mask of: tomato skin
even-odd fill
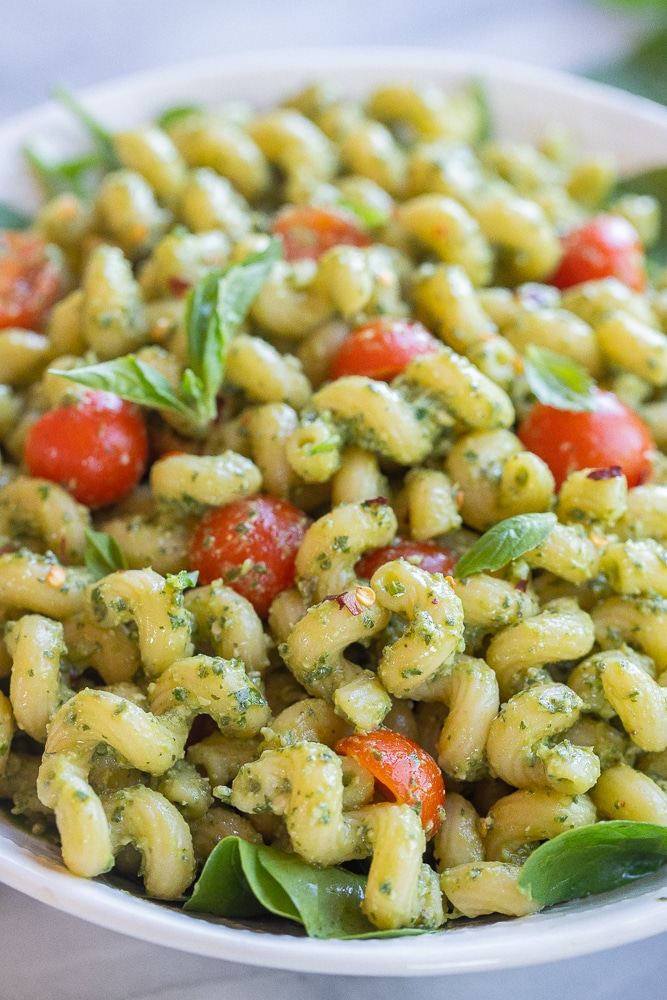
[[[369,551],[362,556],[355,566],[355,572],[361,579],[370,579],[375,571],[388,562],[402,557],[430,573],[440,573],[445,576],[452,574],[458,560],[457,554],[432,542],[414,542],[406,540],[398,540],[395,544],[381,548]]]
[[[432,836],[439,827],[441,820],[439,811],[445,804],[445,788],[442,774],[436,761],[419,745],[401,734],[389,729],[379,729],[372,732],[345,737],[336,744],[335,749],[338,754],[351,756],[365,767],[396,801],[417,809],[427,836]]]
[[[310,521],[305,513],[285,501],[269,496],[257,495],[240,499],[210,511],[202,518],[191,545],[190,554],[190,569],[199,571],[199,584],[207,584],[219,579],[250,601],[260,617],[266,618],[272,601],[279,593],[293,584],[295,557]]]
[[[30,474],[62,485],[80,502],[94,509],[116,502],[131,492],[144,473],[148,457],[148,438],[145,425],[138,407],[109,392],[91,391],[82,398],[48,412],[38,419],[30,430],[26,443],[24,457]]]
[[[630,222],[622,216],[610,214],[599,214],[586,221],[583,225],[567,234],[562,240],[563,256],[557,269],[548,282],[562,290],[586,281],[614,277],[632,289],[642,292],[646,287],[645,256],[636,231]]]
[[[283,244],[283,254],[286,261],[291,262],[306,259],[318,260],[327,250],[339,245],[351,245],[359,247],[370,246],[373,240],[354,215],[341,209],[306,205],[287,206],[276,216],[271,227],[271,233],[281,236]]]
[[[418,321],[403,319],[379,318],[354,329],[343,342],[332,365],[332,377],[336,379],[350,375],[361,375],[377,380],[390,381],[404,370],[408,363],[418,356],[437,353],[441,348],[440,342]]]
[[[35,234],[0,229],[0,328],[16,327],[37,330],[41,329],[47,312],[63,292],[63,270],[54,260],[45,241]]]
[[[651,468],[649,453],[656,447],[647,428],[638,416],[612,392],[595,389],[595,409],[590,412],[559,410],[540,403],[535,403],[518,428],[518,436],[526,448],[541,457],[552,471],[558,490],[571,471],[588,468],[607,468],[618,465],[626,477],[630,488],[639,485],[648,478]]]

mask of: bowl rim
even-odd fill
[[[327,974],[397,976],[438,975],[508,968],[570,958],[636,941],[667,930],[667,877],[658,875],[642,880],[642,885],[575,902],[518,920],[466,925],[419,937],[356,941],[322,940],[246,929],[196,917],[122,892],[103,883],[76,878],[63,868],[57,851],[21,832],[5,819],[0,819],[0,881],[39,901],[110,930],[193,953],[257,966]],[[552,97],[556,104],[579,106],[610,120],[630,122],[646,137],[656,133],[667,151],[667,109],[648,100],[560,71],[474,53],[419,46],[322,47],[304,49],[258,50],[195,60],[123,76],[80,90],[77,95],[94,111],[117,109],[121,116],[134,108],[140,119],[166,103],[161,98],[211,90],[213,100],[227,87],[252,80],[268,93],[275,81],[285,81],[284,92],[295,89],[295,78],[323,77],[357,70],[367,82],[407,75],[413,78],[439,75],[454,83],[478,76],[514,96],[538,121],[542,96]],[[40,129],[63,128],[64,112],[51,100],[0,122],[0,199],[17,180],[18,206],[30,205],[35,196],[19,164],[21,144]],[[644,157],[649,166],[653,152]]]

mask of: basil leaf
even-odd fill
[[[468,85],[468,92],[473,98],[477,105],[480,125],[479,126],[479,133],[477,137],[478,142],[488,141],[494,135],[492,112],[487,90],[483,81],[478,78],[473,78]]]
[[[281,242],[273,238],[264,251],[251,254],[242,261],[223,270],[211,272],[198,282],[188,295],[185,320],[188,346],[188,362],[191,369],[201,382],[197,386],[203,411],[209,421],[216,417],[216,397],[223,381],[226,356],[231,338],[246,317],[252,303],[268,276],[273,265],[281,257]]]
[[[71,192],[84,197],[90,194],[104,168],[105,162],[98,152],[88,153],[68,161],[52,164],[45,162],[33,147],[25,147],[23,152],[34,175],[47,197],[53,197],[59,194]]]
[[[520,515],[501,521],[485,533],[459,560],[455,569],[455,577],[461,578],[488,570],[492,572],[498,570],[543,542],[550,533],[557,521],[556,514],[548,512]]]
[[[128,562],[118,542],[110,535],[90,529],[85,530],[85,565],[96,581],[118,570],[128,568]]]
[[[663,266],[667,261],[667,167],[659,167],[625,177],[618,182],[612,193],[612,200],[627,194],[649,195],[655,198],[660,206],[660,228],[657,241],[650,249],[647,255],[649,265],[652,261],[658,266]]]
[[[193,105],[178,105],[164,110],[156,119],[156,125],[160,128],[167,131],[175,125],[201,110],[199,106]]]
[[[85,109],[70,90],[61,85],[53,89],[54,96],[84,127],[90,135],[101,158],[107,169],[116,169],[120,164],[116,154],[112,135],[106,128]]]
[[[28,216],[7,203],[0,202],[0,229],[11,230],[24,230],[30,227],[32,223],[32,219]]]
[[[667,827],[650,823],[617,820],[593,824],[564,832],[536,849],[522,866],[518,885],[537,902],[545,906],[611,890],[657,871],[667,859]]]
[[[530,344],[527,348],[524,359],[524,374],[531,390],[539,402],[557,409],[581,412],[591,412],[594,408],[594,399],[593,392],[595,382],[584,368],[571,359],[534,344]]]
[[[372,926],[359,908],[365,891],[365,878],[339,867],[317,868],[308,864],[296,855],[286,854],[273,848],[247,842],[237,837],[227,837],[217,845],[209,857],[189,899],[184,908],[189,911],[211,913],[219,916],[236,919],[256,916],[266,912],[303,924],[308,934],[318,938],[357,938],[411,935],[424,932],[418,929],[380,931]]]
[[[131,354],[119,358],[97,364],[69,370],[50,369],[52,373],[63,376],[75,382],[91,388],[112,392],[127,400],[143,406],[174,412],[191,419],[193,414],[190,408],[176,395],[163,375],[151,366]]]

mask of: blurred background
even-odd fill
[[[45,100],[55,84],[64,83],[76,89],[126,73],[198,58],[259,49],[333,45],[416,45],[443,46],[519,59],[538,65],[577,71],[618,63],[661,24],[666,0],[431,0],[335,0],[133,0],[2,0],[0,36],[0,118]],[[663,38],[663,70],[667,65],[667,40]]]

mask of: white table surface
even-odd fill
[[[79,88],[131,72],[205,56],[258,49],[312,45],[401,44],[443,46],[519,59],[539,65],[576,71],[621,53],[645,29],[648,15],[609,8],[584,0],[385,0],[381,3],[358,0],[209,0],[0,0],[0,119],[45,100],[56,82]],[[441,997],[527,1000],[564,993],[568,1000],[661,1000],[667,995],[667,934],[592,956],[521,969],[421,979],[363,978],[275,972],[181,953],[100,929],[0,886],[0,1000],[231,1000],[263,995],[279,1000],[334,1000],[359,996],[391,1000]]]

